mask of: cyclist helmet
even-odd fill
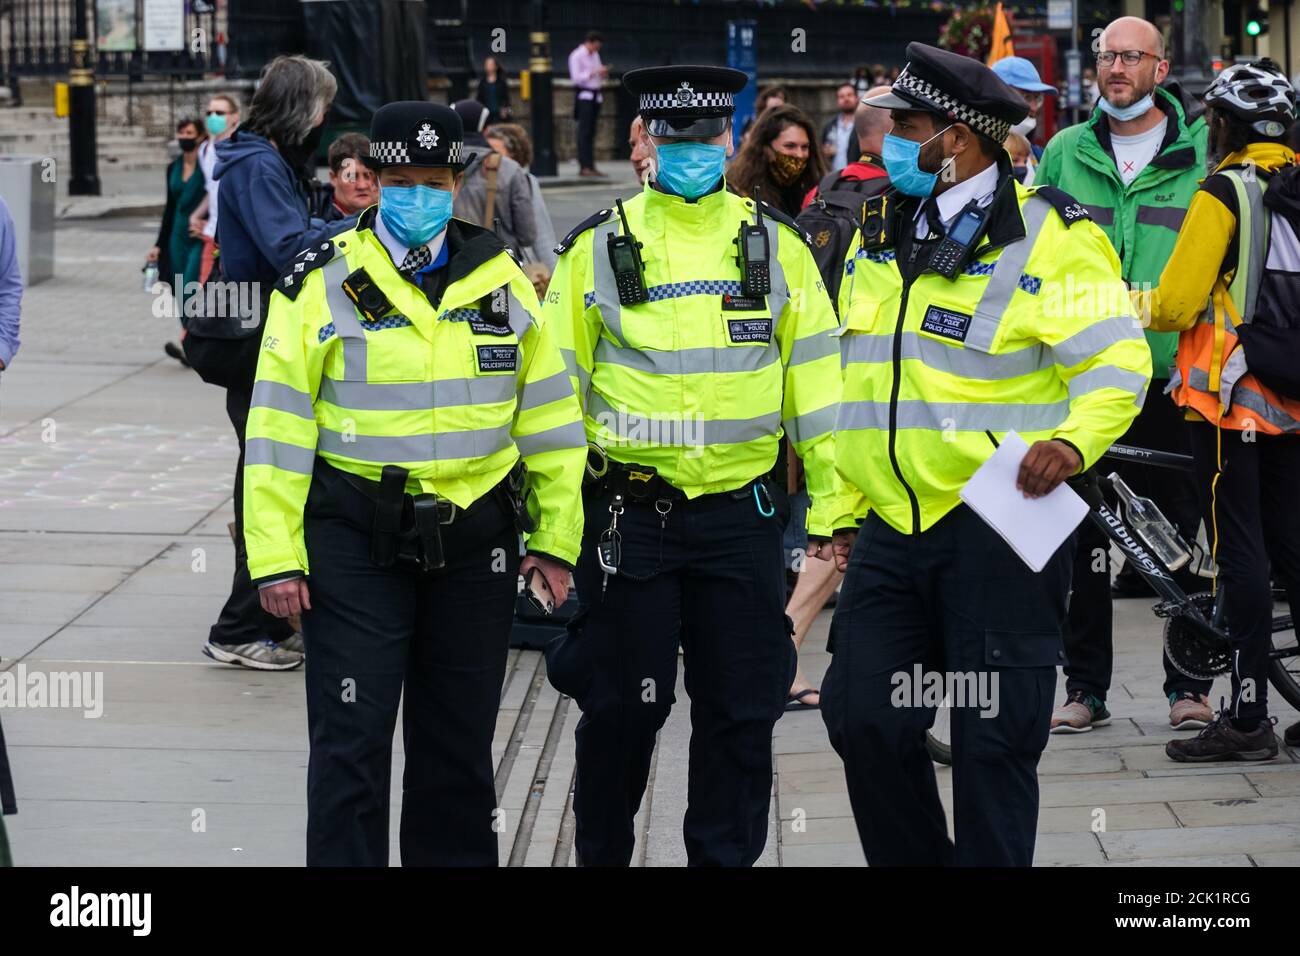
[[[1222,71],[1209,86],[1204,97],[1205,105],[1226,110],[1248,124],[1257,132],[1265,136],[1276,137],[1283,135],[1296,118],[1296,93],[1290,82],[1277,64],[1270,59],[1264,58],[1255,62],[1235,64]]]

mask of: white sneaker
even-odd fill
[[[210,658],[219,662],[242,666],[259,670],[278,671],[289,670],[299,667],[305,659],[302,652],[288,650],[268,639],[239,645],[222,645],[208,641],[203,648],[203,653]]]

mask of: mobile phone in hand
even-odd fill
[[[538,567],[533,567],[527,573],[524,580],[525,590],[528,600],[532,606],[542,613],[549,616],[553,614],[555,606],[554,598],[544,576]]]

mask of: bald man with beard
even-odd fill
[[[1154,25],[1137,17],[1122,17],[1109,24],[1100,37],[1096,63],[1101,97],[1089,120],[1059,132],[1046,147],[1034,183],[1059,187],[1088,208],[1094,222],[1104,230],[1122,261],[1122,276],[1131,288],[1155,288],[1171,254],[1186,210],[1206,170],[1207,131],[1202,106],[1169,80],[1164,38]],[[1107,539],[1088,521],[1081,526],[1065,642],[1066,702],[1052,714],[1052,733],[1088,732],[1111,721],[1105,702],[1112,674],[1112,596]],[[1191,454],[1183,413],[1165,393],[1174,363],[1176,334],[1145,330],[1152,355],[1152,379],[1143,408],[1120,443],[1164,451]],[[1195,541],[1199,521],[1198,490],[1188,474],[1123,462],[1115,468],[1136,493],[1154,499],[1186,540]],[[1170,707],[1170,727],[1181,730],[1201,729],[1214,716],[1207,700],[1211,682],[1194,680],[1179,672],[1165,655],[1163,692]],[[1128,568],[1116,578],[1115,597],[1150,596],[1150,589]],[[1185,590],[1205,590],[1195,577],[1185,574],[1178,579]]]

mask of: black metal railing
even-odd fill
[[[179,51],[147,51],[143,50],[142,0],[124,0],[116,9],[89,2],[87,16],[97,76],[138,78],[147,75],[187,79],[224,71],[225,38],[220,28],[218,0],[186,0],[183,31],[184,48]],[[0,0],[0,31],[4,32],[0,49],[0,75],[10,82],[19,77],[52,77],[67,73],[70,63],[70,46],[75,6],[74,0]]]

